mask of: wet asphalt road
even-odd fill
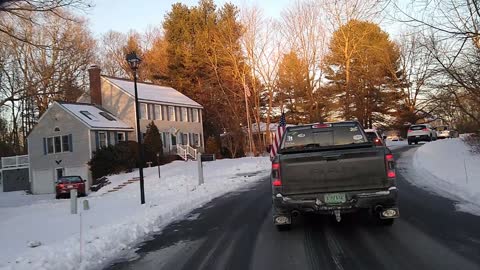
[[[455,211],[454,202],[430,193],[411,185],[404,179],[402,170],[398,170],[397,186],[400,190],[400,204],[401,218],[391,227],[378,227],[362,215],[354,215],[347,217],[340,223],[336,223],[332,216],[309,216],[296,218],[291,231],[278,232],[272,224],[271,213],[270,185],[268,179],[247,190],[236,192],[214,200],[200,209],[195,210],[185,219],[170,224],[161,232],[139,246],[135,257],[121,258],[108,268],[118,270],[134,269],[138,270],[149,269],[276,269],[370,269],[453,269],[457,270],[480,269],[480,217]],[[393,150],[397,158],[410,148],[414,146]]]

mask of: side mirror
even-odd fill
[[[86,183],[86,180],[83,180],[84,183]]]
[[[383,140],[386,140],[388,138],[386,137],[388,136],[384,135],[382,136]]]

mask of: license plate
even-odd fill
[[[324,197],[325,203],[330,204],[338,204],[345,203],[346,201],[346,197],[345,193],[334,193],[330,194],[325,194]]]
[[[67,188],[73,188],[73,185],[68,185]]]

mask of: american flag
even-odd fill
[[[281,139],[285,131],[286,127],[286,123],[285,114],[283,113],[282,112],[276,132],[272,138],[272,146],[270,151],[270,155],[271,159],[273,159],[277,153],[279,147],[281,142]]]

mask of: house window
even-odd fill
[[[70,151],[70,143],[69,136],[67,135],[63,136],[62,137],[62,152],[66,152]]]
[[[176,121],[175,112],[175,107],[171,106],[168,106],[168,111],[169,121]]]
[[[182,143],[183,145],[187,145],[188,143],[188,135],[187,133],[183,133],[182,136]]]
[[[199,134],[193,134],[193,145],[199,147],[200,147],[200,145]]]
[[[98,118],[97,118],[92,114],[88,111],[80,111],[80,113],[90,120],[95,121],[99,121]]]
[[[54,145],[55,153],[63,152],[62,151],[61,147],[62,147],[61,141],[61,137],[60,136],[56,136],[55,138],[54,136]]]
[[[52,154],[52,153],[71,152],[72,150],[72,144],[71,139],[72,141],[71,135],[65,135],[61,136],[57,136],[45,138],[46,144],[46,146],[45,153]]]
[[[47,150],[50,155],[50,153],[54,153],[53,137],[49,137],[51,138],[47,138]]]
[[[192,122],[199,122],[198,111],[200,110],[196,109],[192,109]]]
[[[116,120],[113,116],[106,112],[99,112],[99,114],[105,118],[110,121],[116,121]]]
[[[117,142],[122,142],[126,140],[125,132],[118,132],[117,135]]]
[[[99,146],[100,148],[108,146],[107,145],[107,137],[105,132],[100,132],[98,133],[99,141]]]
[[[188,113],[187,108],[181,108],[182,116],[182,121],[187,122],[188,120],[187,111]]]
[[[147,104],[143,103],[140,103],[139,112],[140,110],[140,119],[147,119],[146,117],[148,116],[147,109]]]
[[[154,116],[155,118],[154,111],[154,105],[152,104],[148,104],[147,109],[148,107],[148,118],[149,120],[153,120],[155,119]]]
[[[162,106],[160,105],[155,105],[154,109],[155,113],[155,120],[163,120],[162,113]]]

